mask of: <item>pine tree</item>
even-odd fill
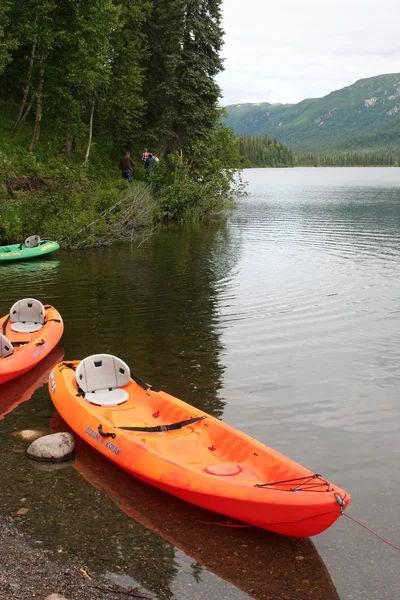
[[[165,153],[180,151],[188,158],[192,160],[199,157],[198,144],[206,143],[220,116],[218,105],[220,90],[214,78],[222,69],[222,61],[219,55],[222,46],[221,13],[220,8],[221,0],[171,0],[166,7],[165,0],[154,0],[153,11],[147,26],[147,31],[151,55],[147,67],[147,80],[145,86],[145,98],[147,102],[146,124],[149,139],[157,139]]]
[[[144,64],[148,54],[144,25],[149,15],[151,4],[149,0],[118,0],[114,3],[119,7],[119,25],[111,32],[111,42],[112,52],[110,56],[111,84],[103,99],[102,114],[102,128],[112,136],[114,146],[120,150],[132,147],[132,140],[136,137],[141,126],[146,103],[143,93],[143,82],[145,74]]]

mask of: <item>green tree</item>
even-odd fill
[[[86,131],[86,124],[92,121],[96,99],[101,90],[109,85],[111,72],[110,60],[111,50],[111,34],[118,26],[119,8],[110,0],[81,0],[77,3],[73,0],[64,0],[58,7],[53,50],[48,65],[48,75],[47,96],[49,103],[49,111],[55,118],[55,122],[63,131],[65,138],[65,155],[70,158],[74,139],[78,137],[83,127]]]
[[[172,0],[168,5],[162,0],[154,0],[153,10],[146,27],[151,54],[147,66],[147,80],[144,90],[147,103],[146,126],[150,140],[157,140],[161,146],[161,150],[167,153],[182,151],[187,158],[193,159],[195,146],[200,141],[207,141],[220,116],[218,105],[220,90],[214,78],[223,69],[220,54],[223,42],[222,38],[220,0]]]
[[[163,0],[153,0],[151,13],[144,26],[144,30],[148,43],[148,52],[145,64],[145,77],[143,87],[143,93],[146,104],[146,109],[143,121],[143,136],[142,143],[150,147],[156,147],[160,153],[165,154],[173,152],[180,147],[174,127],[174,123],[177,115],[176,99],[178,91],[177,68],[181,61],[186,5],[186,0],[171,0],[167,3]]]
[[[143,96],[144,63],[148,55],[146,36],[143,29],[151,8],[150,0],[119,0],[115,3],[119,9],[119,24],[111,33],[111,50],[110,60],[111,78],[110,85],[103,99],[102,116],[103,129],[111,135],[115,148],[119,149],[131,148],[133,140],[137,137],[141,125],[146,102]]]
[[[2,0],[0,3],[0,74],[3,72],[11,57],[10,53],[15,45],[15,41],[8,31],[8,27],[10,19],[10,12],[12,5],[12,0]]]
[[[182,57],[177,69],[177,95],[176,99],[177,113],[174,125],[174,129],[177,135],[177,142],[184,153],[191,157],[195,146],[200,141],[207,142],[210,138],[210,133],[220,117],[218,103],[220,89],[214,78],[223,68],[220,52],[223,42],[223,33],[221,27],[221,19],[220,0],[188,0],[186,4],[185,24],[182,43]]]

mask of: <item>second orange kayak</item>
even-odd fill
[[[63,359],[64,351],[62,347],[56,346],[38,365],[19,378],[13,380],[3,384],[0,389],[0,420],[17,408],[20,404],[30,399],[36,390],[47,383],[48,376],[52,369]]]
[[[300,537],[313,536],[330,527],[339,517],[350,501],[349,495],[342,489],[285,456],[211,416],[162,391],[156,391],[136,377],[131,377],[129,368],[122,360],[110,355],[103,354],[89,357],[80,362],[60,363],[49,376],[49,391],[54,404],[60,415],[75,432],[100,452],[134,476],[182,499],[202,507],[277,533]]]
[[[37,299],[25,298],[15,303],[11,309],[9,314],[0,319],[0,384],[20,376],[31,369],[47,356],[60,340],[64,329],[63,321],[58,311],[50,305],[42,305]]]

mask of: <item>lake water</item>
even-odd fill
[[[124,245],[77,254],[62,254],[42,262],[7,265],[0,270],[0,314],[5,314],[17,298],[31,296],[56,305],[65,319],[65,332],[62,341],[65,359],[78,359],[97,352],[110,352],[123,358],[137,375],[221,418],[345,488],[353,498],[348,512],[400,546],[400,524],[400,168],[300,168],[245,171],[249,194],[229,214],[192,226],[168,225],[141,245]],[[91,467],[90,456],[83,464],[53,472],[38,471],[26,464],[21,443],[13,442],[13,454],[2,476],[8,491],[0,497],[0,512],[18,509],[21,496],[28,496],[32,517],[22,525],[34,537],[66,552],[84,548],[89,566],[111,573],[110,577],[129,577],[162,598],[211,597],[247,598],[224,579],[235,578],[220,568],[200,574],[173,534],[161,538],[146,528],[146,515],[122,510],[123,496],[116,500],[109,485],[117,470],[99,482],[106,466]],[[313,539],[342,600],[395,600],[399,593],[399,553],[343,517],[330,530]],[[44,387],[0,422],[0,443],[10,446],[11,432],[36,426],[49,430],[60,428]],[[116,556],[98,557],[105,549],[94,513],[100,509],[108,515],[107,533],[118,541]],[[136,538],[134,546],[148,553],[151,567],[147,572],[142,562],[135,571],[131,534]],[[288,540],[274,556],[285,561],[292,550],[312,553],[310,546],[293,546]],[[13,385],[5,391],[9,402],[22,394]],[[68,516],[77,510],[81,516],[74,529]],[[265,537],[263,552],[280,541]],[[140,522],[125,539],[124,533],[132,524],[132,517]],[[165,576],[169,582],[168,595],[160,591]],[[159,495],[142,501],[160,505]],[[97,534],[103,546],[93,550]],[[179,520],[179,507],[174,507],[174,518]],[[170,570],[165,575],[159,561]],[[1,401],[8,402],[0,388]]]

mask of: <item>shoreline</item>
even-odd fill
[[[44,600],[48,595],[59,593],[67,599],[92,600],[99,598],[110,600],[121,600],[121,597],[130,597],[156,599],[157,595],[146,590],[120,587],[115,583],[109,581],[106,577],[87,570],[78,555],[74,561],[68,554],[56,559],[51,551],[40,546],[26,534],[17,531],[18,523],[11,517],[2,516],[0,520],[0,546],[3,550],[0,555],[0,600]],[[279,564],[280,577],[272,570],[258,572],[257,566],[261,565],[255,560],[256,568],[243,569],[243,584],[236,587],[252,598],[259,600],[267,600],[272,597],[284,600],[330,600],[340,600],[324,563],[318,554],[316,559],[305,552],[303,546],[303,554]],[[267,573],[270,580],[263,589],[262,583]],[[218,587],[214,595],[215,600],[226,600],[218,594]],[[226,533],[226,537],[234,538],[235,530]],[[202,528],[206,537],[208,528]],[[313,544],[306,540],[310,550]],[[216,562],[222,558],[215,556]],[[212,555],[212,543],[209,550]],[[227,559],[234,558],[228,554]],[[231,584],[232,580],[224,579]],[[275,567],[273,559],[271,567]]]
[[[31,600],[35,598],[43,600],[50,594],[62,594],[66,599],[93,600],[97,598],[105,598],[109,600],[121,600],[121,593],[128,597],[126,589],[118,588],[102,577],[98,577],[91,572],[88,578],[85,574],[86,570],[79,560],[73,562],[70,557],[56,560],[52,557],[52,553],[38,545],[25,534],[19,532],[13,518],[0,516],[0,546],[2,550],[0,554],[0,600]],[[152,597],[139,590],[132,590],[132,597]]]

